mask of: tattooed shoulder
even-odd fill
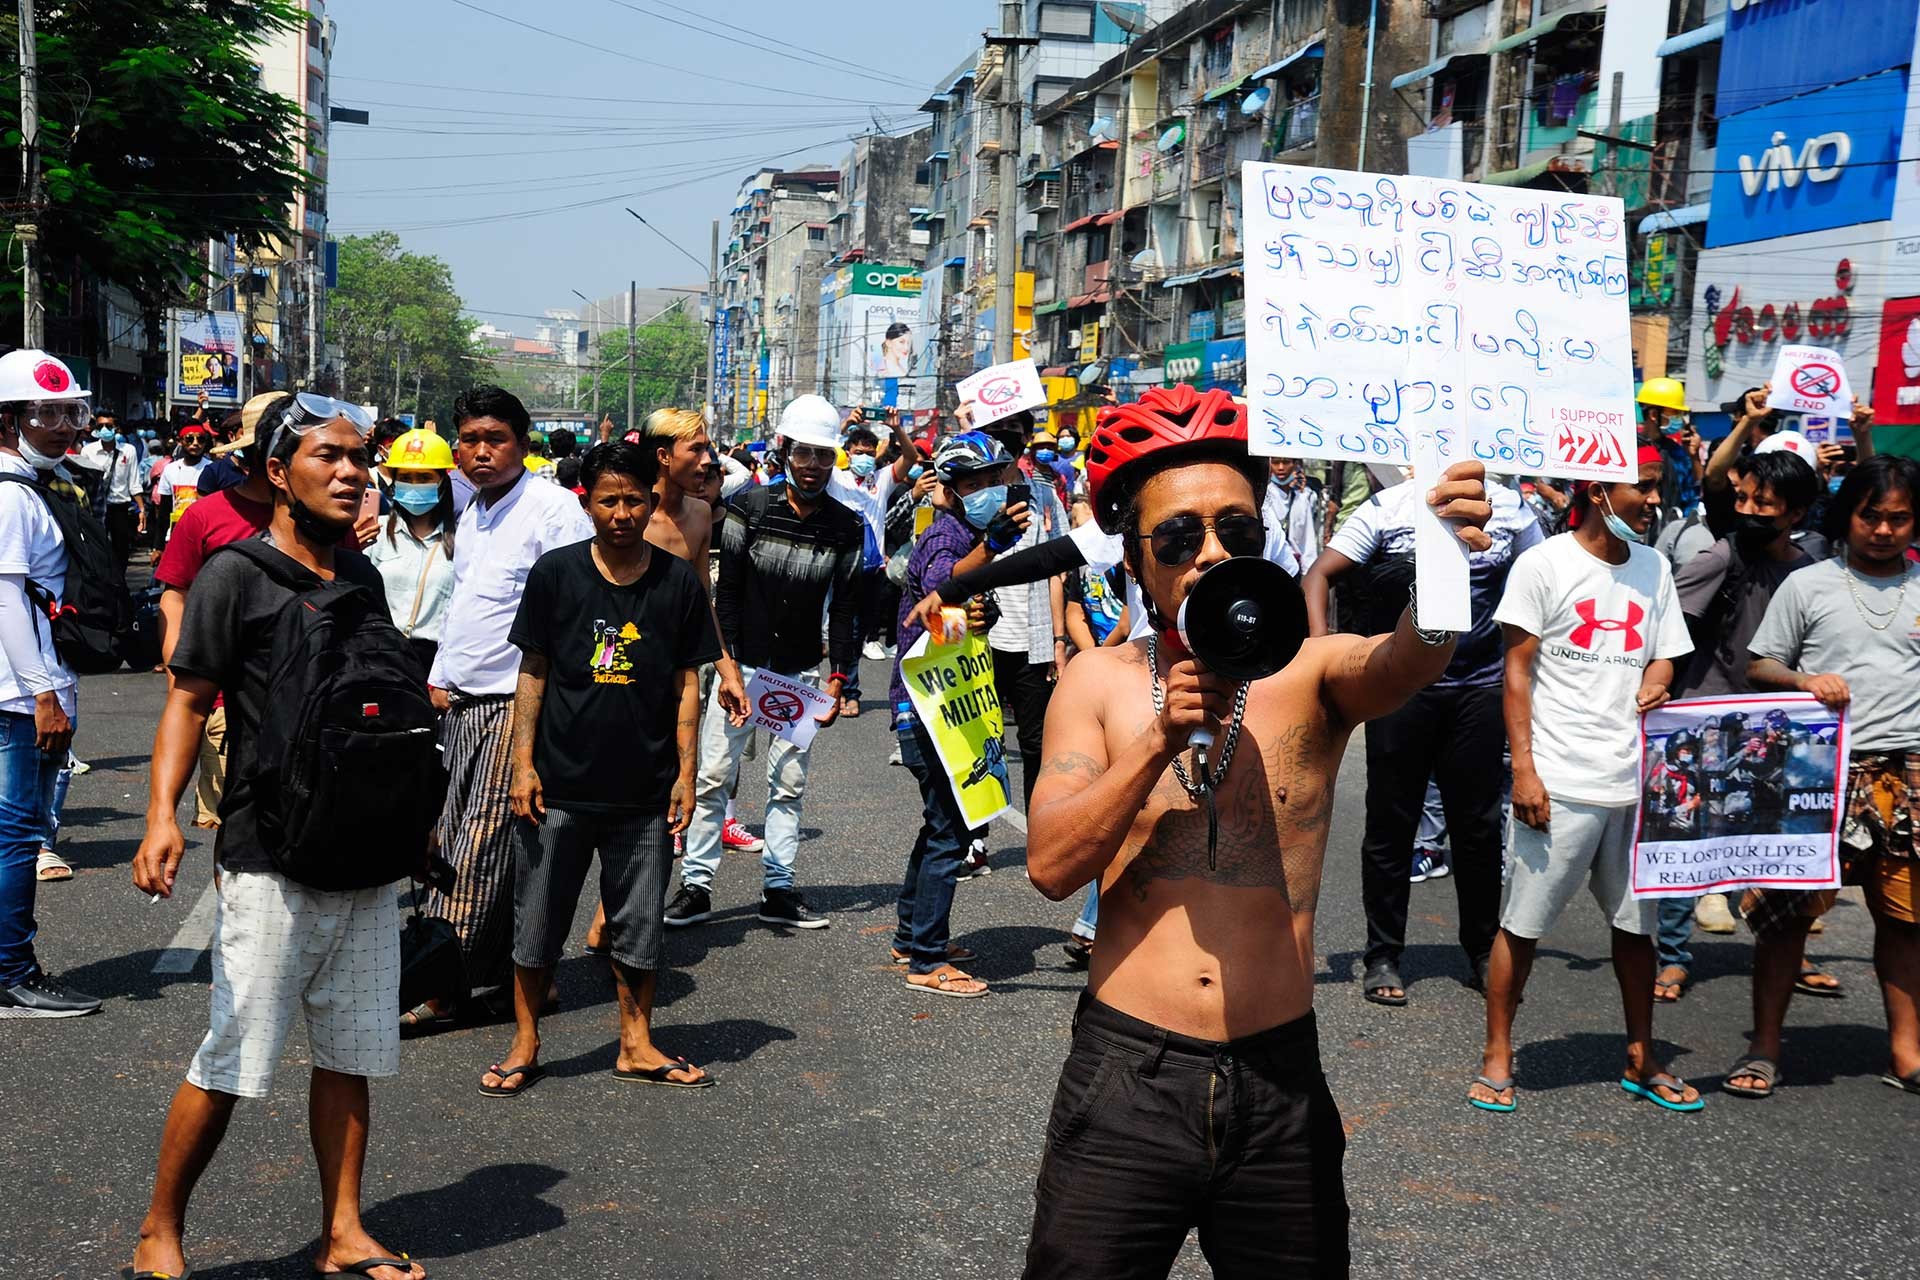
[[[1099,777],[1105,772],[1105,767],[1089,755],[1079,752],[1065,752],[1046,758],[1037,777],[1041,779],[1058,775],[1080,775],[1090,781]]]

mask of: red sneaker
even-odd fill
[[[735,818],[728,818],[724,824],[721,839],[724,848],[741,852],[758,852],[764,848],[764,841],[756,836],[743,824]]]

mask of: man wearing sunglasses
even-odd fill
[[[1345,1275],[1348,1257],[1342,1123],[1319,1066],[1313,1011],[1313,926],[1338,767],[1353,729],[1396,708],[1447,669],[1455,637],[1421,629],[1409,606],[1390,635],[1314,637],[1279,674],[1243,685],[1206,671],[1163,638],[1201,574],[1230,557],[1260,555],[1266,463],[1247,454],[1247,412],[1223,391],[1177,386],[1104,411],[1090,446],[1087,476],[1096,520],[1119,538],[1153,624],[1149,638],[1084,654],[1068,666],[1047,721],[1043,765],[1030,812],[1029,877],[1053,901],[1101,881],[1101,929],[1050,1123],[1025,1274],[1029,1277],[1165,1277],[1191,1228],[1218,1275]],[[1485,549],[1489,514],[1479,463],[1455,465],[1425,499],[1470,549]],[[1188,741],[1201,726],[1216,731],[1216,746],[1203,766]],[[1212,797],[1193,781],[1205,767]]]

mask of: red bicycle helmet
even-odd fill
[[[1170,387],[1149,389],[1137,402],[1103,408],[1088,448],[1086,472],[1089,498],[1101,529],[1116,533],[1120,506],[1110,482],[1136,462],[1167,449],[1207,444],[1236,443],[1244,447],[1248,440],[1247,410],[1219,387],[1202,392],[1183,382]]]

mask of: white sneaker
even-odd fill
[[[1695,904],[1695,922],[1700,929],[1711,934],[1732,934],[1736,932],[1736,923],[1727,906],[1725,896],[1720,893],[1710,893],[1699,898]]]
[[[866,643],[863,649],[863,655],[867,660],[881,661],[886,659],[887,653],[881,642],[874,640]]]

